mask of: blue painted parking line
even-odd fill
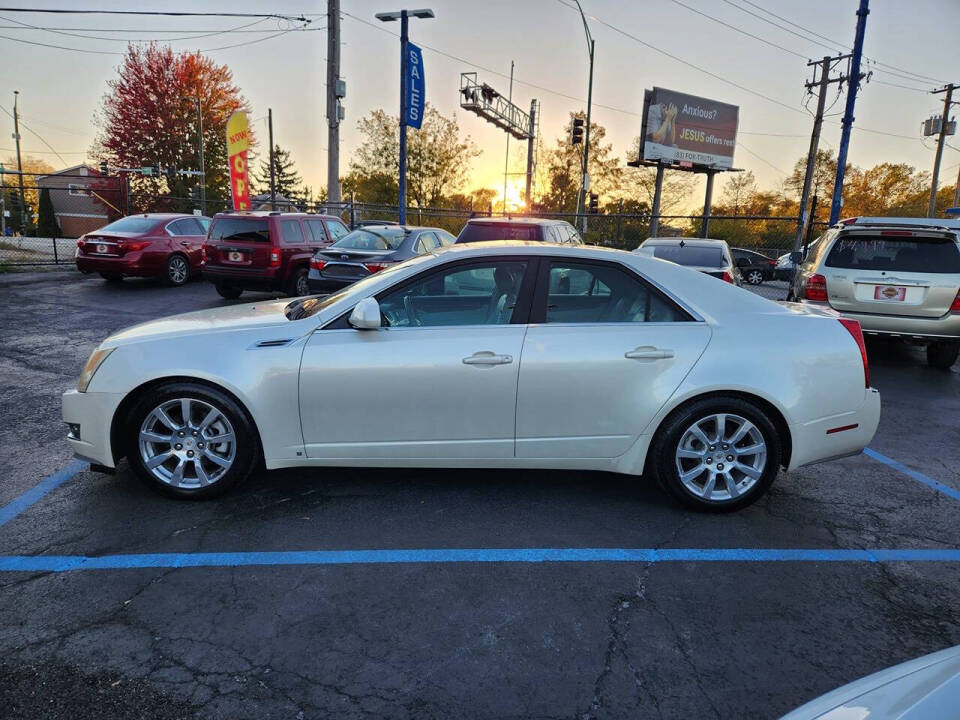
[[[664,563],[687,562],[753,563],[806,562],[883,563],[898,562],[960,562],[960,549],[817,549],[795,548],[517,548],[513,549],[417,549],[287,551],[269,552],[175,553],[113,555],[93,557],[75,555],[59,556],[0,556],[0,572],[55,572],[160,568],[261,567],[268,566],[316,566],[400,564],[505,563]]]
[[[866,448],[863,453],[876,460],[889,466],[927,486],[955,500],[960,501],[960,491],[937,481],[930,477],[882,454],[870,448]]]
[[[81,461],[75,460],[62,469],[47,477],[37,485],[24,493],[7,505],[0,509],[0,527],[12,520],[25,510],[78,473],[89,467],[88,463]]]

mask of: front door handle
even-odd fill
[[[462,359],[462,363],[468,365],[473,365],[486,366],[510,364],[513,360],[512,356],[496,354],[489,351],[479,351],[468,357]]]
[[[182,241],[179,243],[183,246],[189,246],[190,243],[186,241]]]
[[[663,349],[650,346],[639,346],[633,350],[625,353],[624,357],[628,359],[665,359],[674,357],[675,354],[673,349]]]

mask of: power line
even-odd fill
[[[88,151],[64,151],[61,153],[49,150],[44,151],[36,150],[22,150],[23,155],[53,154],[58,155],[87,155]],[[15,148],[0,148],[0,152],[15,152]]]
[[[55,34],[86,39],[114,42],[131,42],[125,38],[116,38],[93,35],[87,35],[56,29],[39,26],[0,16],[0,20],[14,23],[24,29],[47,31]],[[182,40],[195,39],[233,32],[237,32],[263,22],[268,18],[260,18],[248,23],[233,28],[197,35],[193,35],[180,38],[157,38],[166,42]],[[149,39],[139,39],[134,42],[149,42]]]
[[[788,176],[791,174],[784,171],[761,156],[742,143],[742,142],[738,142],[737,145],[759,160],[775,170],[784,176]]]
[[[30,132],[52,151],[53,154],[56,155],[65,166],[69,164],[46,140],[35,131],[24,123],[21,118],[18,123]],[[13,119],[14,115],[4,107],[0,106],[0,109],[5,113]]]
[[[0,8],[0,12],[12,12],[62,14],[91,14],[145,16],[196,17],[227,17],[250,18],[273,18],[308,23],[313,21],[302,14],[296,16],[273,13],[206,12],[186,11],[145,11],[123,10],[64,9],[50,8],[18,8]]]

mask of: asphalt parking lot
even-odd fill
[[[766,498],[733,516],[708,516],[685,511],[652,486],[631,477],[579,472],[316,469],[267,472],[216,502],[186,503],[161,498],[140,485],[124,465],[114,477],[90,472],[72,461],[60,420],[59,394],[73,383],[92,347],[113,330],[162,315],[227,304],[203,281],[175,290],[147,280],[108,285],[98,279],[54,272],[35,284],[0,283],[0,407],[6,419],[0,429],[0,704],[8,717],[436,718],[773,718],[823,692],[868,673],[960,642],[960,364],[948,372],[929,369],[918,350],[878,342],[869,346],[873,383],[883,394],[884,412],[870,454],[781,475]]]

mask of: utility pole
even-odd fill
[[[505,160],[504,173],[503,196],[503,208],[505,214],[507,211],[507,181],[509,165],[509,144],[510,134],[506,132],[506,141]],[[514,61],[511,59],[510,82],[509,87],[508,102],[512,104],[512,95],[514,68]]]
[[[538,103],[536,99],[531,101],[530,112],[529,132],[527,152],[526,177],[525,190],[525,204],[528,213],[530,211],[531,195],[531,189],[533,177],[534,163],[534,147],[536,140],[537,117]]]
[[[943,147],[946,139],[949,120],[949,114],[952,103],[952,94],[954,89],[960,89],[960,85],[952,83],[932,92],[934,94],[945,93],[944,106],[941,122],[941,126],[937,144],[931,186],[931,190],[928,208],[927,217],[931,218],[935,216],[936,197]]]
[[[960,169],[958,169],[957,179],[953,201],[953,207],[960,206]]]
[[[27,207],[26,209],[22,165],[18,113],[18,99],[19,91],[15,90],[14,93],[15,98],[13,107],[14,133],[13,137],[16,143],[16,153],[18,169],[19,190],[20,202],[20,232],[22,233],[26,226]]]
[[[839,218],[842,201],[842,194],[846,160],[849,146],[850,135],[854,119],[854,111],[857,92],[861,76],[860,69],[864,40],[866,20],[869,13],[869,0],[860,0],[857,16],[858,17],[854,44],[848,81],[847,95],[844,115],[842,119],[842,130],[837,162],[837,170],[834,185],[829,221],[830,226],[835,224]]]
[[[834,63],[846,59],[850,55],[841,55],[834,58],[826,55],[822,60],[808,62],[808,66],[820,67],[820,78],[816,81],[816,68],[813,81],[805,83],[808,93],[814,87],[818,87],[818,103],[807,159],[805,175],[800,200],[797,225],[793,249],[799,250],[804,234],[804,227],[807,222],[807,208],[816,165],[819,141],[822,126],[828,87],[831,82],[844,82],[844,76],[830,79],[830,71]]]
[[[270,181],[270,196],[271,210],[276,211],[276,190],[275,186],[274,149],[272,117],[272,109],[268,108],[268,124],[269,146],[269,159]]]
[[[341,201],[341,191],[339,175],[339,138],[341,85],[340,78],[340,0],[328,0],[327,19],[327,37],[328,41],[327,58],[327,102],[326,115],[328,122],[328,175],[327,184],[328,204],[339,209]]]
[[[6,236],[6,207],[5,202],[6,198],[5,171],[3,163],[0,163],[0,237]]]
[[[198,132],[198,148],[200,167],[200,197],[202,213],[206,214],[206,187],[203,139],[203,128],[200,97],[198,96],[196,100]]]
[[[579,0],[574,0],[580,13],[586,37],[589,57],[589,73],[585,136],[584,141],[584,150],[582,161],[581,186],[578,194],[577,211],[581,224],[582,235],[586,236],[587,226],[587,218],[584,209],[587,194],[590,188],[589,169],[590,129],[592,102],[592,92],[594,61],[594,44],[585,15]]]

